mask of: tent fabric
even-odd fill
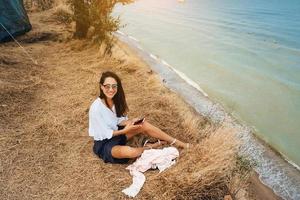
[[[15,37],[16,36],[21,35],[31,30],[32,27],[23,4],[23,0],[0,0],[0,42],[3,42],[8,41],[12,39],[9,33]],[[7,31],[9,32],[8,34]]]

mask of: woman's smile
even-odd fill
[[[109,98],[113,98],[114,96],[117,92],[118,85],[116,80],[115,79],[111,77],[107,77],[104,82],[102,86],[101,85],[104,95],[105,93],[105,96]]]

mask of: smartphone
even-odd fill
[[[140,124],[144,122],[145,118],[144,117],[134,122],[134,125],[136,125]]]

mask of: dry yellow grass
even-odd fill
[[[0,158],[0,199],[127,199],[121,190],[131,184],[131,178],[124,165],[113,164],[105,164],[92,153],[93,140],[88,137],[87,129],[88,121],[88,110],[91,103],[98,95],[98,80],[101,73],[106,70],[113,70],[122,78],[130,110],[129,117],[145,116],[149,121],[168,133],[182,140],[195,144],[193,148],[182,151],[177,164],[168,170],[160,174],[156,171],[146,172],[147,181],[136,199],[221,199],[229,192],[227,187],[232,177],[231,173],[235,165],[235,155],[238,147],[238,143],[234,136],[234,131],[221,128],[216,129],[213,124],[199,115],[178,96],[163,86],[159,80],[158,76],[128,50],[122,43],[118,42],[114,51],[114,58],[102,56],[101,49],[84,41],[69,40],[71,34],[51,18],[53,10],[37,13],[32,13],[30,17],[34,28],[32,32],[20,39],[23,45],[39,63],[34,65],[14,43],[1,44],[0,65]],[[140,145],[141,139],[136,138],[132,145]],[[50,33],[44,37],[39,37],[45,33]]]

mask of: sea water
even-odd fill
[[[120,30],[131,36],[134,40],[138,40],[141,47],[152,53],[154,57],[158,57],[199,85],[210,98],[222,104],[225,109],[238,119],[255,129],[255,134],[279,152],[295,166],[300,166],[300,0],[289,0],[283,1],[273,0],[188,0],[181,2],[174,0],[139,0],[132,4],[124,6],[118,6],[115,10],[115,14],[120,16],[125,27]]]

